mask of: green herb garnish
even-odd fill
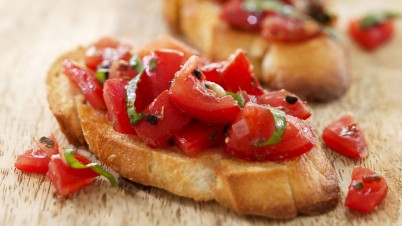
[[[240,94],[235,93],[228,91],[226,91],[226,94],[233,97],[234,99],[241,108],[245,107],[244,106],[244,103],[245,101],[242,95]]]
[[[90,163],[85,165],[80,162],[76,159],[74,155],[76,151],[72,149],[66,149],[64,153],[64,157],[66,161],[71,168],[80,169],[90,168],[97,173],[107,178],[110,182],[112,186],[118,185],[113,175],[104,169],[97,163]]]
[[[266,107],[270,110],[273,115],[274,119],[275,128],[274,132],[268,140],[264,141],[260,141],[255,144],[256,147],[262,147],[267,145],[276,144],[280,142],[285,132],[286,128],[287,121],[285,113],[283,111],[273,108],[269,106],[264,106]]]
[[[95,74],[95,77],[102,83],[103,83],[108,79],[109,69],[110,68],[98,68]]]
[[[308,17],[297,10],[292,6],[286,5],[283,3],[277,0],[264,0],[266,1],[258,0],[245,0],[243,4],[243,7],[248,11],[252,12],[261,13],[267,10],[276,12],[283,15],[294,18],[306,18]]]
[[[360,22],[360,27],[364,29],[364,28],[368,28],[379,24],[385,21],[386,20],[391,19],[398,18],[402,17],[402,14],[398,12],[388,11],[385,11],[381,12],[377,12],[369,14],[363,17]]]
[[[144,68],[141,59],[136,55],[134,55],[130,60],[130,65],[138,74],[131,80],[129,82],[126,86],[126,110],[131,124],[133,125],[137,123],[142,119],[143,115],[142,113],[138,113],[134,104],[137,97],[136,92],[138,87],[138,83],[139,83],[144,70]]]
[[[363,188],[363,183],[360,182],[355,184],[354,183],[353,187],[358,190],[364,189]]]

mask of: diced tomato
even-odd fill
[[[100,64],[106,65],[110,65],[114,61],[121,59],[125,60],[129,60],[131,56],[130,52],[132,47],[126,44],[121,43],[113,38],[106,37],[99,40],[90,47],[86,51],[85,63],[88,68],[95,72]]]
[[[116,61],[115,61],[111,64],[108,76],[109,79],[117,78],[129,80],[133,78],[137,75],[137,73],[130,65],[128,61],[122,60],[118,60]]]
[[[59,156],[55,155],[52,159],[49,164],[49,170],[47,173],[47,177],[51,180],[54,187],[57,195],[64,196],[68,195],[89,184],[90,184],[95,177],[100,175],[94,171],[90,168],[80,169],[75,169],[63,163]],[[84,164],[88,164],[90,162],[85,157],[77,154],[75,154],[75,158],[79,161]]]
[[[259,82],[256,78],[253,73],[253,69],[248,60],[246,53],[242,50],[237,50],[234,54],[230,56],[228,63],[225,66],[221,74],[224,85],[223,88],[228,91],[235,92],[242,90],[247,92],[249,94],[256,95],[260,95],[263,93],[263,89]]]
[[[365,213],[370,212],[379,204],[380,204],[387,194],[388,188],[387,182],[385,180],[382,176],[371,170],[360,166],[356,166],[353,170],[352,175],[352,181],[349,186],[349,190],[345,202],[345,206],[352,209]]]
[[[321,34],[322,33],[322,29],[318,23],[313,20],[309,20],[294,18],[277,14],[272,15],[267,17],[263,20],[261,33],[263,37],[269,41],[276,42],[303,42],[311,39]]]
[[[96,78],[93,72],[86,70],[81,67],[76,63],[67,59],[63,60],[63,73],[66,74],[70,81],[80,89],[85,98],[95,109],[102,110],[107,109],[103,98],[103,89],[102,85]]]
[[[326,145],[333,150],[343,155],[354,158],[363,158],[367,156],[367,146],[366,141],[363,134],[358,125],[352,117],[351,115],[345,115],[332,123],[325,128],[323,132],[322,138]]]
[[[192,56],[195,55],[200,57],[200,67],[209,63],[209,60],[207,56],[201,53],[197,50],[174,38],[168,35],[163,35],[158,38],[154,39],[150,42],[142,46],[142,48],[138,50],[138,55],[141,57],[148,55],[152,52],[161,49],[167,49],[176,50],[183,53],[184,55],[184,59],[187,60]]]
[[[164,91],[153,101],[143,113],[143,119],[139,123],[135,125],[135,129],[139,137],[149,146],[153,148],[159,147],[167,143],[174,133],[178,132],[181,128],[190,122],[191,118],[172,103],[169,96],[168,91]]]
[[[51,136],[46,137],[42,137],[39,141],[35,141],[36,146],[28,150],[24,153],[18,156],[15,163],[15,167],[20,170],[24,172],[31,173],[40,173],[45,174],[48,170],[48,165],[51,159],[50,157],[53,155],[58,154],[58,143],[55,138],[53,134],[49,135]]]
[[[215,125],[207,124],[199,121],[195,121],[190,123],[184,127],[177,133],[173,137],[175,143],[186,155],[190,157],[194,157],[200,153],[205,149],[212,147],[223,141],[224,135],[223,131],[225,126],[221,125]]]
[[[111,119],[114,130],[120,133],[127,134],[136,134],[134,127],[130,124],[130,120],[127,114],[126,101],[126,92],[125,87],[128,82],[127,80],[117,79],[108,79],[105,83],[103,93],[108,112],[109,116]]]
[[[367,50],[373,50],[382,45],[391,39],[394,33],[394,27],[392,19],[388,19],[380,23],[366,28],[361,26],[361,20],[352,20],[349,24],[349,33],[353,40],[357,42],[360,46]]]
[[[279,143],[260,147],[256,147],[254,144],[260,140],[267,140],[272,135],[273,120],[267,113],[261,114],[262,113],[248,112],[243,110],[238,119],[229,129],[229,139],[225,148],[225,152],[241,159],[253,161],[281,160],[296,157],[305,153],[312,149],[316,143],[314,131],[312,127],[304,121],[292,116],[287,115],[287,127],[284,134]],[[252,105],[260,107],[254,107],[254,110],[263,111],[263,106],[257,105]],[[251,105],[249,103],[244,107],[249,106]],[[242,117],[243,113],[246,117]]]
[[[190,116],[205,122],[207,123],[220,124],[227,124],[232,122],[235,118],[240,109],[233,98],[233,97],[226,95],[218,97],[216,92],[205,87],[205,78],[199,70],[196,70],[199,58],[194,56],[188,60],[177,74],[170,88],[170,94],[171,98],[176,105]]]
[[[174,77],[175,73],[180,70],[181,66],[184,62],[184,56],[182,52],[171,50],[157,50],[153,52],[149,55],[145,56],[143,60],[146,74],[149,77],[150,87],[152,91],[153,98],[156,98],[161,93],[166,90],[170,88],[170,82]]]
[[[223,70],[225,62],[221,62],[219,63],[214,63],[208,64],[202,67],[201,70],[203,75],[205,75],[205,80],[213,82],[221,86],[224,86],[223,80],[221,74]]]
[[[257,104],[266,104],[276,108],[285,112],[285,113],[301,119],[308,119],[311,115],[311,109],[298,97],[294,94],[283,89],[278,91],[269,92],[257,97]]]
[[[261,22],[265,15],[264,13],[252,12],[244,8],[243,4],[243,0],[230,0],[232,1],[227,1],[223,4],[220,16],[226,22],[233,27],[239,29],[249,31],[258,31],[261,26]]]

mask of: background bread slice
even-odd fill
[[[180,196],[188,197],[200,201],[215,200],[241,214],[257,215],[283,219],[295,217],[298,213],[307,214],[319,214],[334,208],[338,201],[338,187],[336,173],[322,151],[318,146],[306,154],[286,161],[257,163],[238,160],[226,155],[220,150],[207,150],[195,158],[186,157],[175,146],[162,149],[151,149],[139,140],[137,136],[120,134],[114,131],[107,117],[106,113],[95,110],[85,102],[82,95],[69,93],[71,84],[64,74],[60,72],[62,60],[66,57],[70,57],[81,63],[85,53],[82,48],[64,55],[56,60],[49,72],[47,81],[48,87],[49,104],[66,136],[71,140],[77,140],[83,134],[90,150],[105,164],[124,177],[136,182],[161,188]],[[67,119],[78,120],[79,121],[67,121]],[[79,130],[71,125],[79,126]]]
[[[250,61],[254,66],[255,74],[271,89],[286,89],[309,101],[329,101],[340,97],[347,91],[350,82],[344,50],[341,44],[331,36],[325,33],[317,38],[312,39],[306,42],[290,44],[289,43],[281,44],[271,43],[261,37],[258,32],[250,32],[234,29],[220,19],[220,6],[216,2],[208,0],[164,0],[164,10],[171,13],[165,13],[166,17],[174,31],[184,36],[188,42],[207,54],[213,61],[226,60],[236,49],[240,48],[246,51]],[[176,15],[173,20],[170,14]],[[172,21],[177,23],[172,26]],[[176,7],[171,7],[172,3]]]

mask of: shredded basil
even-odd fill
[[[309,17],[296,10],[293,6],[287,5],[277,0],[264,0],[266,1],[258,0],[245,0],[243,4],[243,7],[248,11],[252,12],[261,13],[264,11],[268,10],[276,12],[289,17],[296,18],[304,19]]]
[[[117,184],[116,180],[113,175],[104,169],[97,163],[90,163],[85,165],[80,162],[75,158],[74,154],[76,151],[72,149],[68,149],[64,152],[64,156],[68,164],[71,168],[80,169],[90,168],[97,173],[103,176],[109,180],[112,186],[118,185]]]
[[[358,190],[364,189],[363,188],[363,183],[360,182],[355,184],[354,183],[353,187]]]
[[[280,142],[285,132],[286,128],[287,121],[285,113],[282,111],[271,107],[267,105],[264,107],[266,107],[270,110],[273,115],[274,119],[275,128],[274,132],[268,140],[264,141],[260,141],[255,144],[256,147],[262,147],[267,145],[276,144]]]
[[[109,68],[104,68],[100,67],[102,68],[98,68],[95,74],[95,77],[102,83],[104,83],[108,78],[109,72]]]
[[[243,108],[245,103],[244,103],[245,101],[242,95],[240,94],[235,93],[228,91],[226,91],[226,94],[233,97],[234,99],[241,108]]]
[[[154,57],[150,59],[149,64],[149,69],[152,71],[156,71],[157,69],[157,59],[158,58]]]
[[[43,144],[48,148],[53,148],[54,146],[54,141],[47,137],[44,136],[40,138],[39,141],[39,142]]]
[[[379,24],[383,22],[388,19],[398,18],[402,17],[402,14],[398,12],[388,11],[384,11],[382,12],[377,12],[369,14],[363,17],[360,22],[360,27],[364,29],[364,28],[368,28]]]
[[[130,60],[130,65],[138,74],[131,80],[129,82],[126,86],[126,108],[127,114],[130,120],[130,124],[134,125],[135,124],[137,123],[142,119],[143,115],[142,113],[138,113],[134,104],[137,97],[136,92],[138,87],[138,83],[139,83],[144,70],[144,68],[141,59],[137,56],[139,55],[134,55]]]

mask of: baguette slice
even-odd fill
[[[101,162],[110,167],[122,176],[136,182],[161,188],[177,195],[187,197],[199,201],[215,200],[220,203],[240,214],[255,215],[284,219],[292,218],[299,214],[319,214],[333,209],[338,203],[339,189],[335,171],[319,146],[299,157],[284,161],[257,163],[244,161],[233,158],[225,154],[220,149],[212,149],[206,150],[195,158],[190,158],[182,154],[178,148],[174,146],[163,149],[151,149],[136,136],[120,134],[114,131],[105,112],[97,111],[87,104],[82,95],[76,93],[68,79],[61,71],[61,63],[65,56],[82,63],[84,56],[84,48],[77,49],[58,58],[49,71],[47,80],[48,96],[50,108],[54,113],[62,129],[69,141],[79,141],[79,137],[83,135],[91,151],[98,157]]]
[[[187,41],[209,56],[213,61],[224,60],[239,47],[248,53],[249,60],[254,66],[254,71],[258,78],[270,88],[275,89],[285,89],[294,93],[306,100],[319,102],[332,100],[340,97],[347,91],[350,81],[346,55],[342,46],[336,39],[327,34],[323,34],[306,42],[290,44],[289,43],[281,44],[271,43],[261,37],[260,33],[243,31],[231,28],[228,24],[220,19],[220,5],[212,0],[164,0],[164,15],[173,31],[184,36]],[[309,1],[297,1],[302,5]]]

